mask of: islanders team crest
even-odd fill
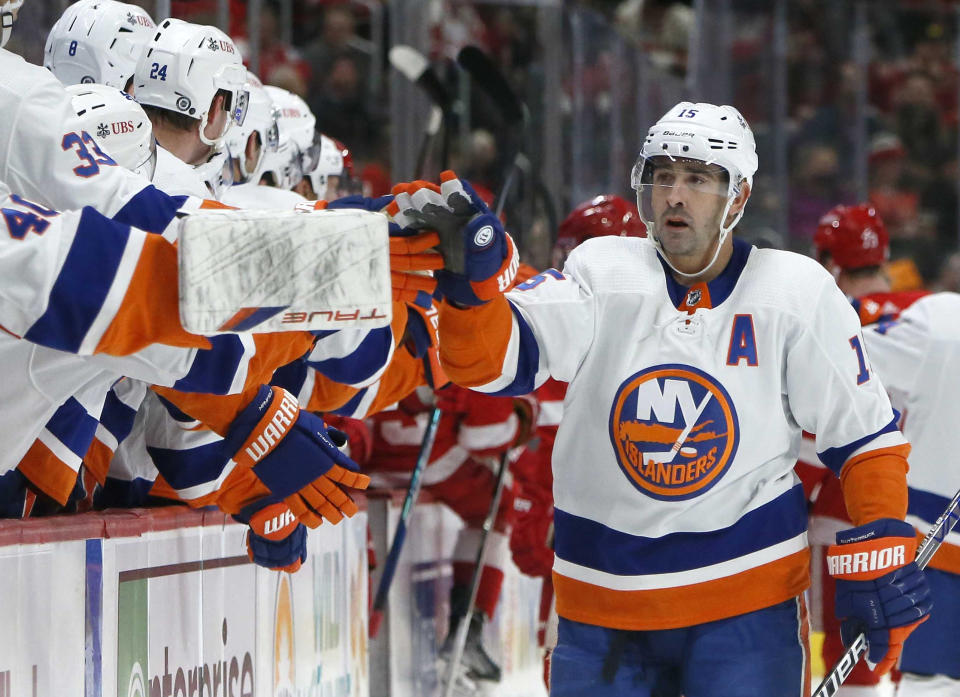
[[[715,378],[693,367],[679,364],[666,364],[649,368],[626,379],[618,389],[610,415],[610,436],[619,465],[634,486],[647,495],[662,500],[683,500],[700,495],[714,486],[730,467],[737,449],[739,436],[737,414],[728,393]]]

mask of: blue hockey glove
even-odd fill
[[[836,580],[835,611],[841,622],[841,631],[844,643],[849,645],[860,631],[865,634],[869,645],[867,660],[878,676],[888,672],[897,662],[905,639],[919,624],[927,619],[932,605],[931,593],[923,573],[914,561],[917,545],[914,527],[902,521],[893,519],[881,519],[871,523],[836,533],[837,544],[830,546],[827,556],[828,571]]]
[[[306,558],[307,528],[299,522],[287,506],[282,503],[256,503],[246,508],[233,518],[250,526],[247,532],[247,549],[249,558],[258,565],[270,569],[292,573],[297,571]]]
[[[438,291],[448,299],[463,305],[480,305],[507,291],[511,287],[519,265],[519,256],[513,240],[505,231],[499,218],[491,212],[466,180],[460,179],[450,170],[441,173],[441,186],[421,181],[394,186],[395,201],[387,209],[401,225],[435,230],[439,233],[441,254],[444,260],[444,269],[436,272]]]
[[[284,501],[299,521],[316,528],[324,517],[334,523],[357,512],[356,506],[344,488],[366,489],[370,478],[359,473],[359,467],[337,447],[345,442],[345,436],[334,429],[327,429],[320,417],[300,409],[295,396],[278,387],[262,386],[255,399],[236,417],[223,443],[223,451],[236,465],[220,487],[217,503],[225,512],[237,514],[245,507],[268,496],[275,502]]]

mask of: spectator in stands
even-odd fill
[[[279,9],[277,0],[265,0],[261,7],[259,25],[259,73],[263,83],[282,87],[302,97],[306,95],[312,73],[311,66],[294,47],[284,41],[279,20]],[[237,42],[243,56],[250,56],[250,51],[248,40],[242,36]]]
[[[906,238],[915,236],[918,210],[918,196],[916,192],[908,189],[904,180],[904,167],[906,152],[899,137],[892,133],[880,133],[871,140],[869,148],[869,198],[886,224],[892,238]]]
[[[368,42],[361,38],[356,31],[356,20],[350,6],[346,3],[326,5],[322,15],[322,33],[304,49],[304,57],[312,69],[312,76],[309,82],[307,101],[314,113],[322,116],[320,101],[328,86],[328,77],[332,72],[350,70],[357,74],[350,80],[360,86],[360,92],[369,81],[369,73],[372,68],[370,59],[371,49]],[[325,124],[324,130],[347,142],[352,142],[344,135],[338,134],[328,129]],[[344,57],[349,60],[337,65]]]
[[[309,103],[311,109],[317,116],[317,128],[332,137],[350,144],[359,159],[366,159],[377,153],[381,146],[381,134],[376,124],[377,119],[367,109],[361,68],[351,54],[342,54],[335,59],[321,81],[319,92],[314,93]]]
[[[800,149],[797,157],[798,161],[790,192],[790,235],[795,245],[804,248],[809,247],[821,216],[839,200],[844,203],[853,202],[850,193],[844,190],[839,171],[839,159],[836,151],[832,146],[820,143],[815,143]]]
[[[914,71],[908,75],[896,94],[896,110],[893,116],[893,123],[906,152],[905,174],[918,189],[922,189],[932,179],[934,170],[945,158],[947,144],[935,94],[933,81],[928,73],[921,71]]]

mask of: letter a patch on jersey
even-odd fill
[[[752,314],[739,314],[734,316],[727,360],[727,366],[738,366],[742,360],[746,360],[748,366],[756,367],[758,363],[756,341]]]
[[[662,500],[680,500],[696,497],[713,487],[728,469],[737,450],[739,435],[738,419],[731,399],[721,384],[711,376],[691,366],[670,364],[651,367],[628,378],[618,389],[610,415],[610,436],[619,465],[633,486],[649,496]]]

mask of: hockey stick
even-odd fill
[[[419,150],[415,167],[416,175],[422,179],[433,142],[442,126],[444,127],[441,154],[441,169],[445,169],[449,158],[449,122],[453,112],[452,106],[453,101],[445,87],[425,56],[412,47],[405,45],[397,45],[390,49],[389,58],[390,64],[411,82],[422,88],[432,103],[431,111]]]
[[[519,178],[531,187],[533,199],[540,198],[551,230],[556,230],[556,212],[548,191],[538,174],[530,166],[530,162],[523,152],[530,112],[510,86],[500,70],[486,54],[475,46],[465,46],[458,54],[457,61],[483,91],[499,106],[506,125],[517,127],[516,131],[506,130],[512,137],[510,144],[510,157],[506,158],[507,168],[504,181],[494,206],[497,216],[501,213],[508,197]],[[521,211],[519,225],[514,231],[518,245],[522,233],[528,223]],[[535,214],[531,204],[531,219]]]
[[[384,566],[371,611],[369,630],[370,639],[377,636],[382,621],[390,587],[394,576],[407,531],[411,514],[422,484],[422,476],[432,451],[441,413],[440,408],[434,407],[430,413],[418,456],[401,510],[400,517]]]
[[[868,647],[865,634],[860,632],[813,694],[813,697],[834,697],[859,660],[866,652]],[[918,548],[915,561],[921,570],[925,567],[960,518],[960,491],[958,491],[943,513],[934,524]]]
[[[457,55],[457,62],[470,76],[480,89],[488,95],[499,108],[506,127],[505,131],[509,139],[509,157],[505,159],[508,168],[494,204],[494,211],[497,216],[501,213],[508,195],[516,179],[518,170],[517,158],[521,154],[523,138],[528,120],[528,111],[493,61],[480,49],[475,46],[464,46]],[[518,126],[519,133],[511,129]]]
[[[457,626],[457,630],[447,669],[446,684],[444,691],[444,697],[452,697],[456,684],[457,673],[466,644],[467,635],[481,579],[484,560],[488,546],[489,534],[493,527],[494,521],[497,515],[509,465],[509,449],[501,455],[492,501],[482,527],[480,543],[471,577],[469,594],[466,613]]]

